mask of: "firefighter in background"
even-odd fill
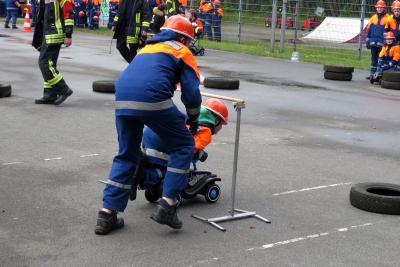
[[[371,79],[377,69],[379,53],[382,48],[384,44],[384,37],[385,27],[390,17],[386,12],[386,3],[382,0],[377,1],[375,6],[376,10],[376,14],[371,17],[369,22],[367,26],[368,30],[366,41],[366,47],[371,50],[371,59],[370,76],[366,78]]]
[[[400,2],[398,0],[394,0],[391,5],[391,9],[393,12],[394,7],[396,4],[396,3]]]
[[[165,21],[165,4],[159,4],[158,6],[154,7],[152,11],[153,13],[151,24],[150,23],[151,36],[160,32],[161,31],[161,27],[164,25]]]
[[[89,29],[93,30],[94,29],[98,29],[99,25],[99,20],[101,12],[101,0],[88,0],[87,9],[88,25]]]
[[[75,13],[74,11],[75,17],[75,26],[82,28],[84,28],[86,23],[86,3],[82,0],[75,0]]]
[[[177,15],[179,12],[180,4],[178,0],[167,0],[165,1],[166,7],[166,16],[169,17],[175,15]]]
[[[210,40],[212,40],[213,36],[212,38],[212,4],[210,0],[201,0],[199,10],[200,16],[199,16],[203,23],[204,35]]]
[[[221,3],[220,0],[214,0],[213,5],[214,6],[213,10],[212,19],[213,39],[214,40],[218,42],[222,41],[221,40],[221,23],[224,13],[221,7]]]
[[[67,99],[73,92],[68,86],[64,80],[62,75],[57,69],[57,62],[62,43],[68,48],[72,43],[72,36],[74,23],[73,20],[73,5],[72,0],[55,0],[51,2],[50,1],[40,0],[38,18],[33,37],[32,45],[40,52],[39,61],[39,66],[44,79],[43,88],[44,88],[43,97],[35,100],[35,104],[52,104],[59,105]]]
[[[186,12],[188,8],[188,0],[178,0],[179,4],[179,6],[178,10],[179,14],[183,15],[184,17],[186,14]]]
[[[396,38],[394,32],[388,32],[386,33],[385,34],[385,45],[382,49],[379,55],[378,63],[378,67],[377,70],[373,76],[370,80],[371,84],[375,82],[379,82],[381,79],[383,72],[389,70],[397,70],[398,65],[400,58],[400,45],[394,42]]]
[[[396,1],[397,2],[393,2],[391,6],[393,14],[391,15],[387,21],[386,26],[385,25],[386,32],[390,32],[389,31],[393,32],[396,38],[395,41],[398,44],[400,41],[400,2]]]
[[[131,62],[136,55],[139,47],[144,44],[144,39],[146,39],[148,29],[150,25],[151,15],[148,11],[148,7],[147,0],[121,0],[119,4],[118,13],[116,17],[115,15],[113,28],[114,34],[113,38],[117,40],[117,48],[124,59],[129,63]]]
[[[158,134],[171,153],[163,184],[163,194],[158,204],[157,210],[150,216],[154,221],[178,229],[182,228],[182,223],[177,214],[177,195],[186,188],[188,173],[194,150],[194,142],[192,134],[197,131],[199,114],[202,101],[199,88],[200,82],[200,76],[195,59],[187,46],[193,38],[193,28],[190,22],[182,16],[176,15],[167,19],[160,32],[147,41],[146,45],[123,72],[116,82],[115,104],[116,108],[116,125],[118,134],[119,152],[114,158],[108,181],[103,193],[103,208],[98,212],[98,216],[95,233],[101,235],[107,234],[113,230],[123,227],[124,223],[123,219],[117,217],[117,212],[123,212],[126,208],[130,192],[132,185],[131,180],[136,168],[141,153],[140,148],[145,125]],[[177,82],[181,83],[181,100],[186,109],[187,120],[172,100]]]
[[[190,10],[189,15],[189,20],[194,28],[195,37],[198,38],[200,38],[202,35],[203,29],[203,25],[202,21],[198,18],[197,12],[194,10]]]
[[[110,29],[112,28],[114,19],[117,14],[119,2],[119,0],[110,0],[109,3],[109,20],[107,25],[108,29]]]
[[[94,13],[93,22],[93,27],[94,29],[98,29],[99,27],[99,22],[101,14],[101,6],[102,0],[93,0]]]

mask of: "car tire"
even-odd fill
[[[352,79],[352,73],[342,73],[326,71],[324,73],[324,78],[328,80],[348,81],[351,81]]]
[[[323,70],[328,72],[343,73],[350,73],[354,72],[354,67],[349,67],[334,65],[324,65],[323,68]]]
[[[0,98],[5,97],[10,97],[11,95],[11,85],[9,84],[1,84],[0,82]]]
[[[94,81],[92,85],[93,91],[103,93],[115,93],[115,81],[111,80],[102,80],[98,81]]]
[[[383,183],[360,183],[352,186],[350,193],[350,201],[351,205],[357,208],[367,211],[376,213],[389,214],[400,215],[400,185],[395,184]]]
[[[237,79],[228,78],[220,77],[208,77],[204,79],[204,86],[208,88],[218,89],[233,90],[239,89],[240,81]]]
[[[400,90],[400,80],[399,82],[383,80],[382,78],[381,83],[381,87],[384,88],[389,89]]]
[[[396,82],[400,83],[400,72],[396,71],[385,71],[384,73],[383,71],[382,78],[383,80],[392,82]]]

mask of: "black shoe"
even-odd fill
[[[6,25],[5,24],[4,28],[10,28],[10,26]]]
[[[20,28],[16,26],[12,26],[12,29],[18,29]]]
[[[66,93],[63,94],[58,96],[56,100],[54,102],[55,105],[59,105],[65,101],[68,97],[72,95],[73,91],[70,89],[68,89]]]
[[[54,104],[54,103],[57,98],[58,97],[53,97],[47,98],[43,97],[39,99],[35,99],[35,104]]]
[[[112,231],[123,227],[124,225],[124,220],[121,218],[117,218],[117,214],[114,210],[110,213],[108,213],[104,211],[99,211],[98,215],[97,222],[95,229],[95,234],[100,235],[106,235]]]
[[[177,213],[177,205],[170,206],[163,198],[159,202],[156,212],[151,215],[150,218],[157,222],[161,224],[165,224],[175,229],[181,229],[182,227],[182,221],[178,218]]]

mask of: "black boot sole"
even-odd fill
[[[100,235],[106,235],[115,230],[122,228],[124,226],[124,222],[123,218],[118,218],[116,224],[107,229],[104,228],[104,227],[96,225],[95,230],[95,234]]]
[[[63,103],[67,98],[73,94],[73,92],[70,88],[64,95],[60,95],[54,102],[55,105],[57,106]]]
[[[168,223],[163,220],[159,219],[156,214],[153,214],[149,217],[153,220],[158,223],[162,225],[167,225],[172,228],[174,229],[178,229],[178,230],[182,228],[183,224],[182,223],[178,225],[174,224],[172,224]]]

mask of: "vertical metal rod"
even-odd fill
[[[359,41],[358,58],[360,61],[362,57],[362,53],[363,37],[364,23],[365,17],[365,12],[366,0],[362,0],[361,8],[360,21],[361,19],[360,24]]]
[[[280,34],[280,53],[282,53],[284,52],[285,38],[286,20],[287,14],[286,5],[287,7],[287,0],[283,0],[282,9],[281,31]]]
[[[236,128],[235,139],[234,158],[233,165],[232,184],[231,197],[232,201],[231,206],[231,211],[229,212],[233,217],[235,210],[235,195],[236,187],[237,167],[238,163],[239,143],[240,128],[241,116],[241,105],[239,102],[236,107],[237,117]]]
[[[298,27],[298,19],[300,8],[300,0],[296,0],[295,15],[295,27],[294,38],[293,45],[294,43],[293,51],[297,51],[297,37],[298,31],[297,33]]]
[[[277,18],[277,0],[273,0],[272,15],[271,33],[270,46],[270,52],[273,53],[274,53],[275,39],[275,33]]]
[[[243,2],[244,1],[240,0],[239,3],[238,25],[238,37],[237,41],[240,45],[241,39],[241,31],[242,17],[243,7],[242,9]]]

